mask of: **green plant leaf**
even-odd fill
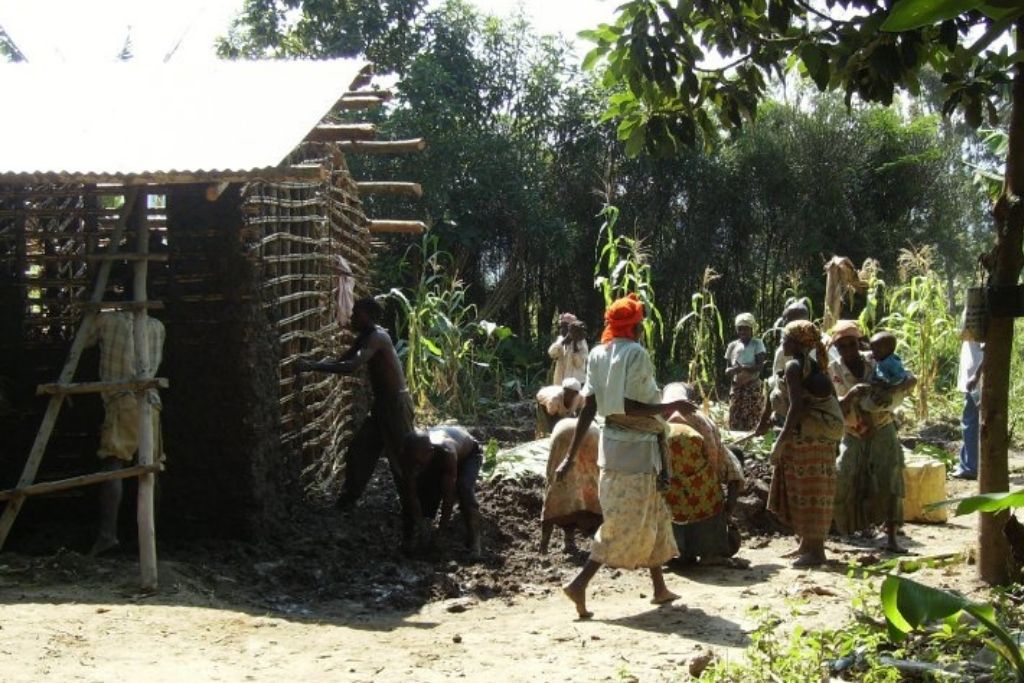
[[[895,5],[882,25],[880,30],[895,32],[911,30],[957,17],[962,13],[976,8],[985,3],[981,0],[902,0]]]
[[[1013,508],[1024,507],[1024,489],[1015,492],[1001,493],[992,493],[980,494],[955,501],[946,501],[949,503],[958,502],[954,512],[956,516],[970,514],[974,512],[996,512]]]
[[[974,604],[957,595],[927,586],[912,580],[889,574],[883,581],[880,594],[883,612],[891,631],[904,635],[925,624],[953,616]]]

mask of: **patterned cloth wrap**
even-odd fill
[[[674,523],[687,524],[704,520],[722,512],[725,500],[718,471],[714,464],[708,460],[703,437],[692,427],[682,424],[670,424],[670,434],[667,440],[670,470],[669,488],[665,495]]]
[[[678,555],[678,549],[673,535],[670,515],[663,496],[658,493],[655,475],[643,473],[636,474],[602,469],[599,478],[599,495],[604,514],[604,520],[593,541],[590,558],[599,563],[622,569],[634,569],[640,567],[659,567]]]

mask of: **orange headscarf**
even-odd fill
[[[606,325],[602,334],[601,343],[607,343],[617,337],[635,340],[635,326],[644,319],[644,307],[635,294],[630,294],[613,302],[605,312],[605,319]]]

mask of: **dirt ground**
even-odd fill
[[[558,587],[586,560],[585,550],[570,556],[561,552],[561,533],[556,531],[549,557],[537,555],[542,481],[502,481],[481,485],[480,498],[486,519],[484,559],[473,563],[453,535],[445,557],[413,561],[396,552],[395,505],[388,476],[382,468],[359,508],[347,514],[330,509],[308,510],[261,543],[161,543],[161,591],[149,597],[137,593],[137,565],[133,556],[91,559],[71,549],[39,554],[0,553],[0,681],[112,681],[127,678],[143,681],[442,681],[452,679],[526,681],[613,680],[686,681],[688,661],[708,649],[725,658],[738,658],[757,620],[750,608],[770,608],[791,624],[837,627],[849,615],[849,599],[866,584],[847,577],[847,563],[889,558],[869,542],[850,544],[832,538],[827,545],[834,563],[821,570],[794,570],[779,555],[793,548],[793,538],[779,535],[748,535],[739,554],[753,563],[749,570],[691,567],[669,575],[669,586],[684,597],[674,606],[655,608],[648,604],[649,586],[645,574],[602,569],[592,584],[593,621],[579,621]],[[940,526],[906,524],[904,541],[917,556],[966,552],[975,540],[974,518],[961,518]],[[914,576],[931,584],[973,593],[981,589],[972,567],[963,562],[940,569],[922,569]],[[950,482],[949,495],[969,494],[974,484]]]

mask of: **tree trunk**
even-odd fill
[[[979,471],[979,488],[982,493],[1007,491],[1009,487],[1008,470],[1008,409],[1009,373],[1013,340],[1014,318],[991,318],[986,339],[981,408],[981,441]],[[1009,128],[1009,145],[1003,194],[997,202],[995,213],[997,234],[994,261],[992,265],[990,283],[996,286],[1012,286],[1017,285],[1022,265],[1022,238],[1024,234],[1024,211],[1020,205],[1024,190],[1024,66],[1018,64],[1012,86],[1012,110]],[[980,514],[978,568],[981,579],[991,584],[1006,584],[1010,579],[1008,546],[1003,531],[1009,512]],[[1017,21],[1016,32],[1017,49],[1024,49],[1024,19]]]

